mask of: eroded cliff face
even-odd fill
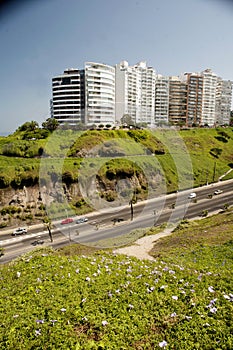
[[[25,187],[24,185],[23,189],[14,189],[10,187],[5,189],[1,189],[0,192],[0,208],[4,207],[5,206],[12,205],[24,207],[28,204],[30,203],[34,203],[38,202],[39,198],[39,188],[38,186],[30,187]]]
[[[49,204],[53,202],[61,202],[65,200],[71,201],[72,199],[79,198],[81,194],[78,183],[74,183],[69,186],[62,184],[62,187],[57,181],[49,186],[45,186],[39,187],[39,184],[32,187],[25,187],[25,186],[21,189],[14,189],[10,187],[4,189],[0,189],[0,210],[7,206],[14,206],[24,208],[28,206],[37,206],[43,204]]]
[[[108,206],[108,202],[115,202],[116,205],[128,204],[130,200],[137,201],[147,199],[149,195],[148,187],[152,188],[154,192],[158,191],[163,180],[160,174],[150,178],[149,180],[142,174],[128,176],[127,174],[118,175],[110,178],[92,175],[86,183],[77,182],[73,183],[64,183],[57,181],[52,181],[42,186],[37,185],[15,189],[10,187],[4,189],[0,189],[0,211],[1,215],[0,222],[0,228],[11,226],[16,226],[28,224],[41,223],[46,215],[52,215],[51,219],[61,218],[65,216],[64,208],[63,204],[71,208],[73,213],[82,214],[91,210],[100,209],[100,199],[104,207]]]
[[[25,187],[18,189],[10,188],[0,189],[0,228],[42,223],[44,218],[47,214],[47,208],[54,203],[62,203],[65,201],[69,203],[75,202],[75,200],[80,198],[80,192],[77,184],[73,184],[68,188],[64,183],[62,187],[57,183],[55,183],[50,186],[46,186],[40,187],[37,185],[30,187]]]

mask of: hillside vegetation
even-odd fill
[[[161,163],[166,174],[168,169],[172,167],[175,173],[175,164],[168,160],[176,153],[186,152],[190,155],[193,167],[195,183],[198,185],[206,181],[206,176],[209,183],[213,178],[213,173],[214,165],[216,162],[215,179],[222,175],[233,166],[233,155],[232,151],[233,141],[233,133],[232,128],[201,129],[182,130],[178,132],[173,130],[160,130],[151,132],[147,130],[92,130],[83,132],[70,130],[58,130],[49,135],[45,132],[42,139],[37,139],[37,133],[31,132],[31,139],[25,138],[25,132],[18,131],[7,137],[0,137],[0,155],[1,177],[1,187],[7,187],[15,177],[17,170],[19,179],[30,175],[27,168],[23,169],[24,164],[27,163],[27,157],[34,160],[29,162],[35,167],[34,177],[38,176],[38,166],[41,156],[54,158],[61,157],[81,158],[87,156],[109,157],[138,156],[155,154]],[[74,167],[70,164],[64,167],[64,171],[74,171]],[[7,166],[6,161],[9,162],[9,172]],[[173,182],[171,178],[167,182]],[[22,171],[20,171],[19,167],[22,167]]]
[[[119,200],[130,202],[132,195],[134,201],[140,200],[187,188],[199,186],[216,181],[221,177],[223,180],[233,178],[233,152],[233,133],[232,128],[218,128],[214,129],[196,128],[188,130],[157,129],[153,131],[145,130],[90,130],[86,131],[64,130],[59,129],[52,132],[46,129],[32,129],[32,124],[20,127],[15,133],[7,137],[0,137],[0,189],[1,209],[10,204],[4,192],[12,188],[16,191],[31,186],[37,188],[39,198],[39,184],[50,189],[52,196],[47,202],[60,201],[52,192],[61,177],[65,193],[64,196],[75,213],[80,214],[91,210],[91,203],[100,198],[110,202]],[[15,216],[22,217],[28,217],[31,222],[42,215],[40,211],[28,209],[28,214],[10,213],[0,225],[8,225],[14,221]],[[81,183],[88,187],[92,193],[88,194],[89,198],[83,198],[79,187]],[[56,203],[52,203],[54,212],[58,218],[64,215],[64,207],[60,208]],[[39,207],[40,203],[29,203],[29,206]],[[92,198],[93,192],[98,197]]]
[[[156,261],[141,260],[77,245],[55,251],[48,248],[38,249],[1,268],[0,273],[2,288],[0,306],[1,327],[0,332],[0,349],[72,349],[76,350],[101,349],[145,349],[152,350],[161,348],[179,350],[183,349],[190,350],[229,350],[233,348],[233,281],[232,277],[233,261],[233,213],[229,210],[221,214],[194,222],[183,222],[172,235],[157,242],[152,254],[156,256]]]

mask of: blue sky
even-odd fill
[[[154,67],[158,73],[165,75],[178,75],[183,72],[198,71],[210,68],[222,78],[233,80],[233,2],[224,0],[90,0],[20,0],[15,1],[4,1],[0,8],[0,104],[1,132],[11,132],[26,121],[35,120],[41,124],[49,115],[49,101],[51,97],[51,77],[61,74],[66,68],[82,68],[85,61],[94,61],[114,65],[122,60],[127,60],[131,66],[142,60],[146,60],[149,65]]]

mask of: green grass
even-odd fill
[[[189,221],[184,219],[175,229],[172,236],[168,236],[161,239],[156,243],[150,253],[152,256],[157,257],[165,258],[169,256],[173,259],[182,260],[182,261],[186,259],[186,255],[194,254],[195,250],[201,249],[204,247],[212,247],[221,245],[233,240],[233,209],[231,208],[221,213],[199,220]]]
[[[0,268],[1,289],[0,312],[1,321],[0,336],[0,349],[15,349],[19,350],[36,349],[84,349],[138,349],[161,349],[160,344],[167,344],[165,349],[188,350],[229,350],[233,348],[233,281],[232,277],[233,261],[233,212],[229,210],[224,213],[193,222],[183,221],[172,235],[162,239],[156,244],[154,250],[155,261],[141,260],[101,250],[88,246],[72,245],[55,251],[50,248],[38,248],[22,257]],[[148,234],[154,233],[152,228]]]
[[[91,247],[102,249],[107,248],[114,248],[128,246],[135,242],[138,239],[145,236],[148,230],[149,229],[138,229],[128,233],[120,235],[120,236],[112,238],[100,240],[97,242],[95,242],[88,244]]]

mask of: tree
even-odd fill
[[[135,124],[132,118],[129,114],[124,114],[121,119],[121,124],[126,124],[128,126],[133,125]]]
[[[35,121],[30,121],[32,122],[27,122],[20,126],[17,130],[18,131],[34,131],[39,128],[39,124]]]
[[[44,217],[43,221],[45,226],[48,230],[51,243],[52,241],[53,243],[52,230],[52,223],[50,218],[46,216],[47,217]]]
[[[53,131],[57,129],[59,125],[59,123],[57,119],[53,118],[50,118],[46,119],[46,121],[42,123],[42,126],[43,128],[48,130],[52,132]]]
[[[230,116],[230,126],[233,126],[233,111],[231,111]]]

